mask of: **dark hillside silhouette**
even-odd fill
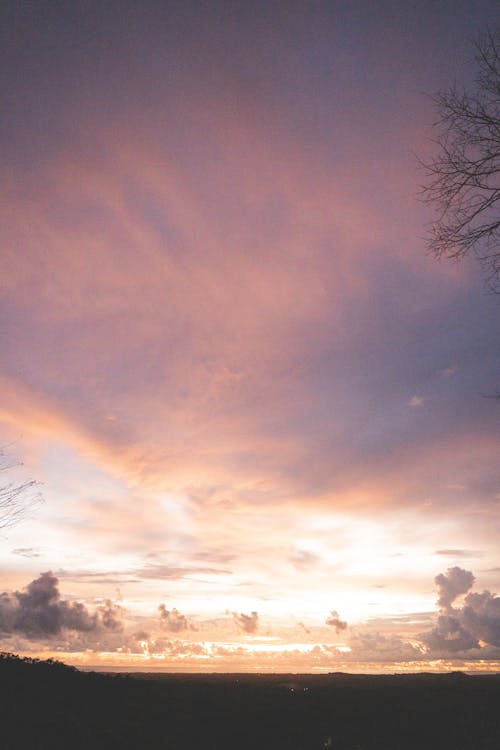
[[[59,663],[20,659],[7,653],[0,660],[2,750],[157,750],[188,750],[200,748],[207,750],[312,750],[330,747],[334,750],[496,750],[500,747],[500,675],[467,676],[460,673],[381,676],[335,674],[325,675],[114,675],[82,672]]]

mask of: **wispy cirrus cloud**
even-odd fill
[[[24,557],[31,559],[40,557],[41,553],[37,549],[30,547],[24,548],[17,548],[12,550],[12,554]]]

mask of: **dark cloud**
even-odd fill
[[[422,643],[433,653],[457,653],[479,648],[485,654],[485,647],[500,647],[500,597],[487,590],[479,593],[469,591],[474,581],[472,572],[457,568],[452,568],[436,577],[439,593],[438,605],[442,608],[436,626],[431,630],[418,636]],[[458,596],[467,592],[461,607],[455,608],[451,606]]]
[[[237,624],[240,629],[247,633],[254,633],[257,631],[259,623],[258,618],[258,613],[254,611],[249,615],[241,613],[232,612],[234,622]]]
[[[481,593],[469,593],[465,599],[463,607],[460,614],[463,626],[476,638],[488,644],[495,646],[500,646],[500,598],[488,591],[484,591]]]
[[[148,631],[140,630],[130,634],[125,645],[125,649],[130,653],[144,653],[149,651],[151,644],[151,637]]]
[[[0,595],[0,636],[4,633],[11,633],[15,631],[16,613],[16,609],[18,604],[14,596],[5,592]]]
[[[160,619],[163,627],[170,632],[180,632],[184,630],[195,630],[196,628],[191,624],[189,622],[186,616],[182,614],[175,608],[171,610],[167,610],[164,604],[160,604],[158,608],[160,613]]]
[[[434,580],[438,589],[438,603],[439,608],[446,611],[460,595],[465,594],[469,591],[475,580],[475,576],[470,572],[456,566],[450,568],[444,573],[437,575]]]
[[[425,646],[433,652],[461,652],[473,648],[478,648],[480,643],[462,626],[458,617],[447,615],[439,615],[436,627],[427,633],[421,634],[420,639]]]
[[[410,661],[422,658],[422,651],[415,645],[394,634],[385,634],[378,632],[373,633],[352,633],[349,643],[351,650],[350,655],[342,654],[342,658],[346,659],[363,660],[376,660],[385,662],[396,661]]]
[[[15,621],[15,629],[28,635],[56,635],[64,628],[79,631],[90,631],[97,628],[97,615],[91,615],[82,603],[70,603],[61,599],[58,587],[58,579],[50,572],[46,572],[30,583],[23,592],[15,592],[14,596],[18,602]]]
[[[348,626],[347,622],[341,620],[339,614],[336,610],[332,610],[329,616],[324,623],[331,627],[334,627],[337,633],[339,633],[344,630],[346,630]]]
[[[118,616],[121,609],[108,601],[93,614],[81,603],[62,600],[58,586],[58,578],[51,572],[44,572],[23,590],[10,593],[5,592],[0,595],[0,636],[18,633],[30,638],[57,636],[63,629],[84,633],[106,630],[118,631],[121,627]]]
[[[106,599],[104,605],[100,606],[98,610],[101,620],[102,626],[107,630],[113,632],[121,632],[123,628],[122,618],[123,614],[123,608],[113,602],[109,599]]]
[[[139,641],[147,641],[150,639],[150,635],[147,631],[141,630],[140,630],[131,634],[131,638],[132,638]]]

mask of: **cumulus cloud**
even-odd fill
[[[122,618],[123,614],[123,608],[116,604],[111,599],[106,599],[103,605],[97,608],[101,618],[102,626],[107,630],[113,632],[121,632],[123,628]]]
[[[486,590],[481,593],[469,593],[465,599],[463,607],[461,611],[461,620],[465,628],[478,639],[488,644],[496,646],[500,646],[500,597]]]
[[[471,572],[456,566],[450,568],[444,573],[437,575],[434,580],[438,589],[438,603],[439,608],[445,611],[449,609],[453,603],[460,595],[465,594],[471,589],[476,577]]]
[[[331,627],[334,627],[337,633],[347,629],[348,625],[346,621],[341,620],[339,614],[336,610],[332,610],[329,616],[324,623]]]
[[[130,653],[136,654],[147,653],[151,650],[152,643],[150,633],[144,630],[139,630],[130,634],[127,639],[125,646],[125,650]]]
[[[0,595],[0,636],[18,633],[30,638],[49,637],[60,634],[64,629],[84,633],[106,630],[117,631],[122,628],[119,619],[121,609],[109,600],[93,614],[80,602],[70,602],[61,598],[57,577],[50,571],[42,574],[28,585],[24,590],[11,593],[5,592]]]
[[[158,606],[160,614],[160,619],[163,627],[170,632],[180,632],[184,630],[193,630],[197,629],[193,625],[189,623],[188,619],[175,608],[168,611],[163,603]]]
[[[249,615],[235,612],[232,613],[234,622],[237,624],[240,629],[247,633],[254,633],[257,631],[259,623],[258,620],[258,613],[254,611]]]
[[[148,631],[140,629],[131,633],[124,640],[121,650],[126,653],[133,654],[139,654],[150,656],[157,654],[161,654],[166,657],[174,659],[178,657],[184,658],[206,656],[208,655],[207,647],[202,643],[180,640],[170,640],[151,633]]]
[[[485,647],[500,647],[500,597],[486,590],[481,593],[469,591],[475,579],[472,572],[456,567],[447,570],[445,574],[438,575],[435,579],[439,591],[438,605],[441,609],[436,625],[432,630],[420,635],[420,640],[432,653],[454,653],[477,649],[484,651]],[[461,608],[451,606],[461,594],[466,594]]]
[[[473,648],[477,648],[479,645],[478,641],[461,625],[459,617],[448,615],[439,615],[436,627],[420,636],[422,643],[433,652],[461,652]]]
[[[406,640],[395,634],[386,634],[378,632],[372,633],[352,633],[349,644],[351,650],[349,655],[343,654],[342,656],[346,659],[351,658],[355,660],[371,660],[375,659],[381,661],[412,661],[422,658],[422,650],[416,645]]]
[[[155,641],[155,648],[161,650],[162,653],[172,657],[181,656],[185,657],[194,656],[205,656],[209,653],[206,646],[202,643],[194,642],[182,641],[176,640],[178,641],[167,641],[163,642],[159,641]]]

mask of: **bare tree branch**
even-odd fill
[[[36,506],[42,502],[42,498],[41,493],[36,490],[38,483],[34,480],[27,481],[18,483],[14,482],[8,482],[0,486],[0,530],[8,529],[16,525],[27,517],[29,512]],[[14,467],[14,464],[7,463],[6,455],[4,450],[0,447],[0,472],[5,472]]]
[[[455,86],[432,97],[438,117],[433,126],[436,133],[437,154],[431,161],[419,161],[428,179],[421,192],[421,200],[434,206],[438,216],[432,224],[428,240],[428,250],[438,258],[459,259],[471,253],[475,255],[483,267],[486,282],[496,293],[500,293],[500,27],[490,32],[476,45],[476,58],[477,70],[475,91],[469,92]]]

